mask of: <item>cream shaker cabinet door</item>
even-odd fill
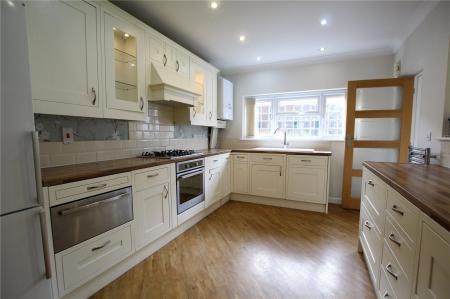
[[[231,157],[229,156],[225,158],[224,171],[223,169],[222,181],[224,188],[222,197],[229,195],[231,192]]]
[[[97,7],[83,1],[27,1],[27,15],[29,38],[31,77],[33,105],[35,113],[43,113],[84,116],[101,116],[101,108],[99,94],[99,25]]]
[[[151,62],[163,65],[167,62],[167,56],[165,55],[164,42],[159,38],[152,35],[149,35],[149,39],[150,55]]]
[[[284,182],[283,167],[279,165],[266,165],[252,164],[250,176],[251,176],[251,194],[261,196],[279,198],[284,198]]]
[[[217,166],[219,167],[213,168],[208,170],[206,174],[206,179],[205,186],[206,184],[205,197],[205,206],[207,207],[211,205],[221,199],[223,193],[222,174],[222,166]]]
[[[128,22],[111,15],[107,11],[104,14],[104,33],[105,70],[106,100],[108,109],[136,112],[140,114],[145,114],[147,105],[147,101],[144,97],[145,91],[145,76],[144,31]]]
[[[439,235],[425,223],[423,223],[422,234],[417,283],[417,294],[418,298],[450,298],[450,243]]]
[[[155,240],[170,230],[170,196],[169,183],[155,186],[135,193],[135,219],[137,223],[137,248],[141,248]]]
[[[232,185],[232,192],[235,193],[247,194],[249,190],[249,176],[248,163],[241,163],[237,161],[233,161]]]
[[[292,167],[288,166],[287,177],[287,199],[291,200],[308,202],[315,203],[326,203],[326,168],[300,167]]]

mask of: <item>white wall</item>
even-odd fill
[[[450,33],[450,2],[441,2],[434,9],[406,40],[397,53],[395,57],[395,61],[401,60],[402,75],[413,75],[423,72],[422,99],[422,103],[420,107],[420,118],[417,123],[418,139],[415,145],[426,147],[431,147],[433,152],[438,153],[440,150],[440,142],[435,139],[442,136],[444,110],[447,76],[449,43]],[[432,134],[432,140],[428,141],[425,136],[431,132]]]
[[[281,140],[273,141],[240,140],[242,132],[243,100],[244,96],[267,93],[298,91],[338,88],[346,87],[349,80],[371,79],[392,77],[393,65],[393,55],[387,55],[371,57],[364,57],[319,63],[315,63],[278,67],[272,67],[245,73],[223,75],[234,83],[234,98],[235,102],[234,119],[220,135],[220,146],[230,148],[249,148],[259,146],[265,146],[272,147],[281,145]],[[330,197],[335,199],[341,197],[342,180],[344,153],[344,141],[332,142],[327,141],[319,142],[291,142],[289,146],[331,150],[333,153],[331,165]]]

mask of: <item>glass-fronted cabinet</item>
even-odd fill
[[[132,112],[137,112],[145,114],[147,103],[145,96],[145,66],[144,41],[145,35],[143,30],[124,20],[115,17],[105,12],[104,19],[105,24],[104,28],[105,32],[105,64],[106,96],[107,108],[110,109],[124,110]]]
[[[193,61],[191,61],[191,80],[195,82],[196,90],[200,95],[196,99],[194,103],[194,107],[191,108],[191,123],[195,124],[197,123],[201,125],[206,121],[206,98],[207,90],[206,92],[207,80],[207,75],[204,69],[200,65]]]

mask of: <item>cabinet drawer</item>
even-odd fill
[[[159,168],[151,168],[144,171],[141,171],[134,173],[134,178],[133,187],[136,191],[145,189],[152,186],[166,182],[170,180],[170,166],[166,166]]]
[[[391,286],[388,281],[388,277],[387,279],[386,274],[384,271],[381,271],[380,276],[380,282],[379,293],[382,299],[395,299],[397,298],[394,293]]]
[[[57,255],[61,255],[57,259],[58,269],[62,275],[58,276],[58,280],[63,280],[62,283],[63,290],[67,291],[80,285],[113,266],[126,257],[131,254],[132,250],[130,225],[119,230],[108,234],[94,241],[88,241],[80,247],[77,246],[73,249],[69,249]]]
[[[388,188],[387,195],[387,213],[398,223],[408,239],[413,243],[415,243],[417,239],[419,230],[419,214],[417,209],[410,203],[394,190],[392,188]]]
[[[288,155],[287,158],[288,165],[292,165],[313,166],[319,166],[326,167],[328,158],[324,157],[320,157],[303,155]]]
[[[384,237],[385,241],[395,257],[399,263],[399,265],[406,275],[410,281],[413,275],[414,265],[414,248],[409,241],[407,241],[404,234],[396,228],[392,221],[389,215],[386,218],[385,232]]]
[[[382,271],[386,276],[388,281],[392,288],[394,295],[398,298],[410,298],[411,284],[402,270],[397,261],[394,257],[389,248],[385,243],[384,245],[383,251],[382,266]]]
[[[369,270],[377,286],[379,276],[379,269],[381,262],[382,240],[381,234],[377,229],[369,215],[366,208],[363,204],[361,207],[360,221],[361,241],[369,268]]]
[[[254,163],[263,164],[283,165],[285,160],[285,155],[264,154],[263,154],[251,154],[250,157],[250,161]]]
[[[363,196],[362,200],[365,204],[369,211],[376,225],[381,232],[383,231],[385,210],[387,201],[386,196],[387,189],[386,184],[376,177],[376,176],[366,169],[364,169],[362,183],[363,181],[362,190]]]
[[[231,157],[232,155],[232,159],[233,161],[242,162],[248,162],[248,154],[232,154]]]
[[[123,173],[120,174],[92,179],[71,183],[55,186],[49,188],[50,202],[50,206],[58,205],[83,198],[107,192],[129,186],[131,185],[130,173]]]
[[[222,155],[218,155],[210,156],[205,158],[205,163],[206,169],[209,169],[217,167],[225,163],[226,163],[227,159],[231,155],[227,154],[220,154]]]

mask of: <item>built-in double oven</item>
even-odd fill
[[[177,214],[180,214],[197,205],[205,200],[204,175],[204,158],[179,162],[176,164],[177,192]]]

